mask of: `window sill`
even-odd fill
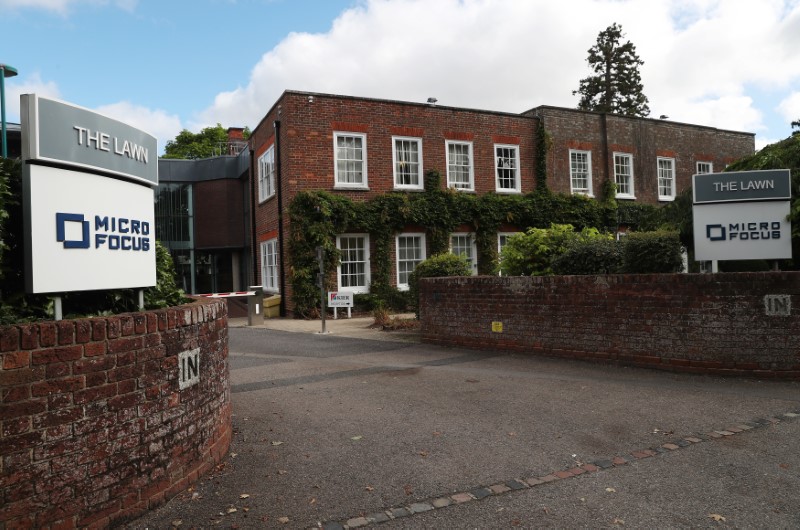
[[[267,202],[276,196],[277,195],[273,193],[273,194],[267,197],[262,200],[259,200],[259,205],[261,205]]]
[[[333,189],[335,190],[350,191],[369,191],[369,187],[367,186],[348,186],[339,184],[335,184]]]
[[[636,196],[635,195],[623,194],[618,194],[614,197],[617,199],[630,200],[635,200]]]
[[[589,198],[595,198],[594,194],[592,193],[580,191],[572,191],[572,195],[576,195],[583,196]]]
[[[673,202],[675,199],[674,195],[673,197],[671,197],[659,196],[658,200],[661,202]]]
[[[413,192],[421,192],[425,191],[423,187],[405,187],[395,186],[392,191]]]
[[[474,189],[457,188],[457,187],[452,186],[448,186],[448,189],[452,189],[458,192],[465,193],[476,193]]]
[[[495,192],[499,194],[522,194],[521,190],[517,189],[496,189]]]
[[[337,292],[343,292],[352,293],[353,295],[366,294],[370,293],[369,287],[346,287],[344,288],[339,288]]]

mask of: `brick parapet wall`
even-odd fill
[[[600,113],[553,107],[541,107],[529,113],[539,115],[552,142],[547,158],[549,189],[558,192],[570,194],[570,149],[591,151],[593,191],[595,196],[599,196],[603,181],[607,178],[614,180],[614,152],[633,155],[633,190],[637,203],[659,204],[657,157],[663,156],[675,159],[675,180],[677,194],[690,187],[692,175],[696,173],[698,161],[711,162],[715,171],[720,172],[730,163],[755,152],[754,134],[730,131],[695,125],[678,123],[667,120],[646,119],[610,114],[605,116]]]
[[[105,527],[129,520],[160,504],[185,489],[222,460],[231,441],[231,410],[228,359],[227,305],[224,301],[206,299],[174,308],[99,318],[34,323],[0,328],[0,519],[0,528],[50,528]],[[179,391],[179,352],[200,349],[200,382]]]
[[[434,278],[422,280],[420,297],[422,340],[434,344],[506,351],[519,351],[542,355],[605,361],[677,371],[800,379],[800,321],[794,308],[788,317],[766,315],[765,295],[788,295],[795,302],[800,291],[800,273],[788,272],[762,273],[579,276]],[[502,332],[492,331],[493,322],[502,323]]]

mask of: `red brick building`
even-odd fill
[[[720,172],[731,162],[755,152],[754,134],[722,130],[710,127],[671,122],[665,119],[659,120],[598,113],[546,106],[542,106],[527,112],[523,115],[539,118],[552,143],[547,155],[548,185],[554,192],[598,194],[600,183],[607,179],[614,181],[617,187],[617,198],[655,204],[671,201],[678,193],[691,186],[691,175],[698,173]]]
[[[282,293],[286,310],[291,311],[291,286],[285,274],[292,267],[287,241],[291,223],[286,209],[298,192],[306,190],[326,190],[360,202],[388,192],[416,193],[424,188],[424,172],[434,168],[442,174],[441,185],[469,194],[523,194],[534,191],[538,135],[543,128],[547,137],[547,185],[553,192],[597,195],[606,178],[617,184],[617,199],[656,204],[665,203],[689,186],[693,173],[720,171],[730,162],[754,152],[754,135],[662,120],[626,117],[544,106],[519,114],[438,106],[434,103],[415,103],[285,91],[254,130],[249,140],[251,152],[252,242],[255,279],[270,293]],[[337,237],[337,246],[343,253],[337,276],[338,288],[367,293],[370,273],[370,234],[343,234]],[[397,234],[393,257],[393,285],[403,289],[414,266],[427,256],[425,232],[411,225]],[[477,256],[470,232],[451,234],[452,251],[464,254],[475,264]],[[506,234],[498,233],[499,246]]]

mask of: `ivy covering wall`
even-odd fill
[[[319,267],[315,249],[321,245],[325,250],[326,290],[335,288],[339,254],[336,248],[336,235],[344,233],[364,233],[370,235],[371,295],[391,305],[392,299],[398,297],[397,291],[392,285],[394,236],[410,225],[425,230],[429,257],[449,251],[449,236],[461,225],[468,225],[475,235],[479,274],[494,274],[497,262],[497,233],[505,223],[523,230],[533,227],[549,227],[551,223],[570,224],[577,228],[592,227],[607,231],[615,231],[623,217],[627,225],[634,225],[652,215],[657,208],[638,205],[631,209],[612,203],[602,203],[582,196],[554,194],[546,190],[522,195],[501,195],[493,193],[475,195],[442,188],[440,172],[432,170],[425,174],[425,191],[418,193],[393,192],[364,201],[357,201],[325,191],[306,191],[298,193],[289,206],[291,229],[288,243],[290,268],[288,272],[293,291],[294,312],[301,316],[316,316],[319,305],[319,288],[316,283]]]

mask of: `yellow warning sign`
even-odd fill
[[[502,333],[503,331],[503,324],[504,323],[496,321],[492,322],[492,331],[496,333]]]

